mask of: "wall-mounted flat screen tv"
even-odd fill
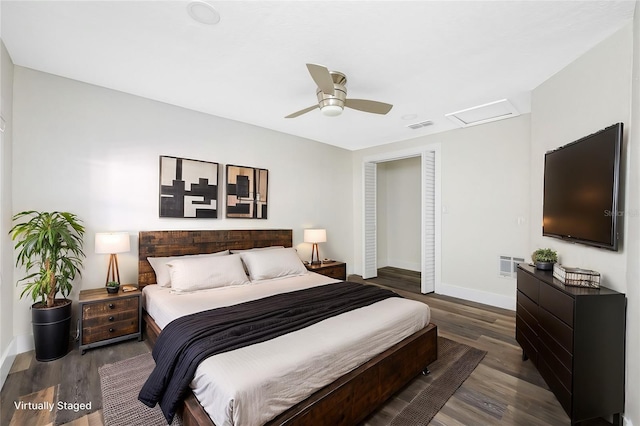
[[[620,193],[620,169],[623,127],[623,123],[618,123],[545,154],[543,212],[543,235],[616,251],[618,247],[619,234],[618,221],[622,215],[618,212]]]

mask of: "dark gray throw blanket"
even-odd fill
[[[272,296],[231,306],[214,309],[178,318],[167,325],[160,334],[151,353],[157,364],[139,394],[138,400],[153,408],[158,402],[168,423],[172,422],[174,416],[189,387],[199,363],[210,356],[258,343],[301,329],[336,315],[369,305],[390,297],[401,297],[393,292],[372,286],[348,282],[341,282]]]

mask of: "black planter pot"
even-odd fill
[[[553,266],[555,262],[536,262],[536,268],[539,270],[553,270]]]
[[[69,346],[70,326],[72,309],[72,304],[71,300],[61,299],[56,300],[66,302],[64,305],[48,308],[36,308],[32,304],[32,324],[34,337],[36,358],[39,361],[51,361],[63,357],[68,353]]]

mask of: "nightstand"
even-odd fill
[[[342,262],[334,261],[329,262],[325,262],[318,264],[308,265],[310,264],[305,264],[307,270],[321,274],[326,276],[344,281],[346,280],[346,263]]]
[[[99,289],[82,290],[79,295],[80,311],[80,348],[82,355],[88,349],[97,347],[121,341],[135,338],[142,341],[141,322],[141,290],[109,294],[104,287]]]

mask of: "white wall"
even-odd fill
[[[2,41],[0,39],[0,114],[5,121],[5,132],[0,134],[0,388],[4,381],[14,359],[15,350],[12,346],[13,332],[13,291],[14,286],[13,273],[13,253],[12,244],[8,233],[11,226],[12,205],[11,178],[12,169],[11,165],[12,157],[12,139],[13,65],[12,61]]]
[[[377,243],[378,267],[391,266],[416,271],[421,271],[421,157],[412,157],[404,159],[377,163],[377,188],[378,192],[377,203]]]
[[[552,247],[558,251],[561,262],[569,265],[598,270],[601,274],[605,286],[627,294],[627,334],[626,357],[627,363],[625,420],[627,425],[640,424],[639,392],[637,384],[640,380],[640,372],[637,364],[640,354],[638,325],[640,305],[639,301],[640,215],[639,175],[640,159],[638,148],[640,141],[640,67],[639,63],[640,31],[639,11],[636,6],[635,28],[630,24],[582,56],[538,87],[532,92],[531,195],[531,250],[540,247]],[[621,248],[616,252],[575,244],[571,244],[541,235],[544,152],[565,144],[601,129],[616,122],[624,122],[625,128],[623,156],[625,160],[624,188],[625,212],[623,231],[624,240]],[[633,115],[630,108],[633,101]]]
[[[621,292],[626,292],[626,264],[625,245],[617,252],[569,243],[556,239],[541,236],[544,153],[618,122],[629,125],[631,94],[632,46],[632,25],[624,28],[582,56],[532,91],[531,147],[531,248],[550,247],[558,251],[561,263],[571,266],[599,270],[606,286]],[[625,147],[627,138],[628,128],[625,132]],[[627,193],[631,187],[627,185]]]
[[[626,383],[628,384],[626,391],[625,418],[636,425],[640,425],[640,387],[636,385],[640,380],[640,365],[637,361],[640,357],[640,190],[640,131],[640,1],[636,1],[634,21],[633,51],[632,100],[631,113],[627,147],[628,165],[626,211],[631,213],[627,216],[626,241],[625,248],[627,256],[627,334]]]
[[[324,256],[346,261],[351,269],[353,235],[351,230],[352,204],[352,171],[349,151],[273,131],[192,111],[20,67],[15,67],[14,108],[13,210],[61,210],[75,212],[86,224],[84,273],[81,284],[75,287],[71,298],[76,298],[80,289],[104,286],[108,256],[93,254],[94,234],[101,231],[129,231],[132,236],[132,252],[119,256],[120,272],[123,281],[135,282],[137,275],[137,234],[139,230],[187,229],[291,228],[294,232],[293,238],[304,260],[310,256],[310,245],[302,243],[303,229],[309,227],[327,228],[328,240],[321,249]],[[170,219],[158,217],[158,171],[160,154],[215,162],[259,167],[269,169],[268,220],[227,219]],[[29,301],[20,301],[15,304],[15,335],[30,334]],[[15,279],[22,275],[17,270]]]
[[[529,210],[529,161],[530,119],[529,114],[518,117],[478,126],[425,136],[405,141],[354,152],[353,161],[354,170],[361,170],[363,158],[387,153],[437,145],[441,146],[442,243],[441,282],[436,284],[436,292],[508,308],[515,308],[515,280],[498,277],[498,257],[502,255],[525,256],[529,246],[529,229],[527,225]],[[354,172],[354,267],[356,273],[362,273],[362,175]],[[523,220],[524,224],[518,224],[518,218]]]

